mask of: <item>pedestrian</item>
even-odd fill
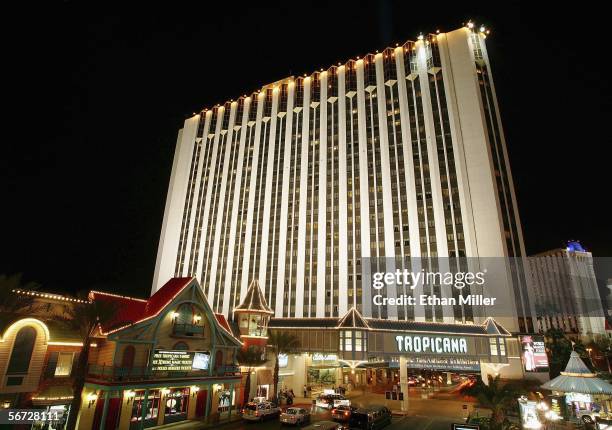
[[[309,397],[307,396],[308,392],[307,387],[305,384],[303,388],[304,398],[305,398]]]

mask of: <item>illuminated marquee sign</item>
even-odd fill
[[[333,354],[314,353],[312,356],[312,360],[315,361],[336,361],[337,359],[337,355]]]
[[[195,370],[208,370],[209,354],[204,352],[182,351],[155,350],[152,362],[152,371],[157,371],[161,372],[170,371],[181,371],[183,372]]]
[[[443,354],[467,354],[468,352],[467,340],[462,337],[439,337],[425,336],[400,335],[395,336],[398,352],[426,353]]]
[[[463,357],[407,357],[407,367],[417,369],[442,370],[468,371],[477,372],[481,370],[480,361],[476,359]]]

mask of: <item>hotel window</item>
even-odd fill
[[[353,333],[352,331],[346,331],[344,332],[345,344],[345,351],[352,351],[353,349],[352,337]]]
[[[29,367],[35,344],[37,334],[35,328],[27,326],[20,329],[16,336],[10,358],[6,374],[7,374],[6,386],[22,385],[23,378],[28,372]]]
[[[145,423],[144,427],[149,427],[157,424],[157,420],[160,400],[160,394],[159,390],[153,390],[148,393],[144,416]],[[138,422],[142,420],[142,410],[144,398],[144,391],[136,391],[133,402],[131,417],[130,422]],[[149,423],[145,422],[149,420]]]
[[[340,342],[339,347],[340,351],[351,351],[362,352],[367,351],[367,335],[365,332],[361,331],[345,330],[340,333]]]
[[[499,338],[498,343],[499,341],[499,351],[501,356],[505,356],[506,354],[505,340],[503,338]]]
[[[493,355],[497,356],[498,354],[497,343],[497,339],[495,338],[491,338],[489,339],[490,347],[490,354]]]
[[[54,376],[69,376],[72,368],[74,356],[74,352],[60,352],[58,355],[57,362],[54,374]]]

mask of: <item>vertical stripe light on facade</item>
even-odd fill
[[[240,258],[240,253],[242,217],[243,188],[244,184],[243,179],[246,175],[245,158],[248,157],[248,148],[245,152],[245,144],[247,132],[248,110],[250,100],[246,97],[242,97],[238,99],[238,108],[233,127],[237,148],[237,154],[234,166],[233,186],[229,191],[233,196],[231,211],[231,218],[229,221],[229,230],[228,245],[225,270],[225,281],[222,285],[223,290],[222,313],[227,316],[230,310],[236,306],[236,285],[239,283],[236,281]]]

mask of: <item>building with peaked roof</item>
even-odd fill
[[[15,294],[26,295],[34,299],[31,306],[7,318],[3,315],[0,325],[0,408],[36,408],[57,414],[60,422],[65,422],[68,416],[69,405],[73,397],[72,387],[75,365],[82,347],[82,340],[79,335],[60,322],[67,316],[66,308],[82,300],[57,294],[35,291],[15,290]],[[98,346],[93,344],[93,351]]]
[[[583,421],[587,423],[593,423],[592,412],[596,403],[603,406],[602,413],[609,414],[612,410],[612,385],[608,382],[600,378],[587,367],[576,351],[572,351],[565,370],[561,372],[559,376],[545,383],[541,387],[558,395],[563,395],[566,403],[571,406],[572,411],[580,410],[587,413],[583,415]]]
[[[491,318],[478,325],[464,325],[365,318],[355,308],[351,308],[342,318],[274,318],[270,321],[269,330],[281,330],[298,338],[299,345],[294,354],[289,355],[285,372],[288,376],[283,381],[287,386],[295,389],[307,385],[325,384],[331,386],[363,386],[373,390],[387,388],[401,383],[400,360],[406,360],[406,368],[413,372],[424,370],[444,372],[480,374],[484,380],[501,373],[510,378],[523,378],[518,344],[508,331]]]
[[[292,352],[282,356],[279,362],[279,390],[288,389],[300,394],[306,386],[320,392],[334,387],[357,388],[380,393],[400,387],[401,392],[407,393],[409,375],[424,372],[446,373],[446,380],[450,384],[452,374],[473,374],[481,376],[485,382],[498,375],[508,379],[533,379],[544,381],[548,379],[547,367],[542,374],[525,369],[519,339],[491,317],[478,324],[457,324],[384,319],[364,317],[356,308],[352,308],[340,317],[304,318],[269,318],[270,310],[259,291],[259,284],[255,280],[250,286],[244,301],[235,308],[234,330],[243,342],[243,347],[265,347],[269,332],[280,331],[296,337],[297,345]],[[251,388],[250,397],[259,396],[272,397],[272,373],[275,363],[274,354],[268,354],[269,361],[263,368],[254,370],[255,379]]]
[[[145,300],[96,291],[90,292],[90,299],[114,302],[119,309],[114,319],[100,328],[96,348],[91,352],[78,427],[96,430],[111,429],[140,429],[194,418],[223,417],[228,420],[235,410],[241,383],[241,376],[235,361],[235,353],[243,345],[232,333],[224,316],[213,313],[196,278],[172,278],[149,299]]]

